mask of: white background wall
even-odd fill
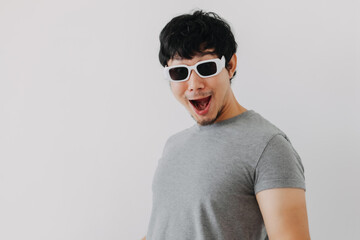
[[[254,109],[285,132],[302,158],[306,174],[308,212],[312,239],[357,239],[360,222],[359,164],[360,160],[360,96],[360,1],[309,0],[297,1],[282,0],[236,1],[148,1],[72,0],[52,1],[0,0],[0,239],[9,240],[31,239],[42,240],[86,240],[138,239],[146,234],[151,211],[151,184],[153,175],[164,144],[168,136],[194,124],[186,110],[173,98],[157,58],[159,45],[158,36],[163,26],[173,17],[198,7],[208,11],[215,11],[231,23],[238,42],[238,73],[233,84],[233,89],[240,103],[249,109]]]

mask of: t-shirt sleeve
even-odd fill
[[[305,185],[304,167],[299,156],[289,141],[283,135],[277,134],[268,143],[263,152],[259,160],[255,169],[255,181],[254,188],[255,194],[263,190],[275,188],[300,188],[306,190]]]

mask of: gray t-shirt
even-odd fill
[[[255,195],[259,192],[266,189],[291,187],[305,189],[304,169],[299,156],[292,146],[288,137],[279,129],[252,109],[229,119],[206,126],[195,125],[170,137],[166,143],[155,173],[152,185],[153,197],[153,205],[146,240],[264,240],[268,238],[260,210]]]

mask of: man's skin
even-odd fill
[[[170,82],[171,89],[175,97],[189,112],[194,120],[201,125],[205,125],[224,120],[238,115],[247,110],[238,103],[234,95],[230,85],[230,79],[233,75],[236,69],[237,59],[235,53],[230,60],[227,67],[222,70],[218,75],[207,78],[200,78],[195,71],[192,71],[188,81],[180,82]],[[270,240],[309,240],[310,238],[305,197],[305,190],[296,188],[275,188],[259,192],[256,196],[264,221],[267,232]],[[168,66],[179,65],[183,64],[188,65],[193,65],[200,61],[216,58],[216,55],[211,54],[213,49],[208,49],[190,59],[183,59],[176,56],[168,61]],[[189,100],[204,98],[209,96],[211,95],[210,107],[208,112],[204,115],[199,115],[195,112],[193,107]],[[146,240],[145,236],[142,240]]]

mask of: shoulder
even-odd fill
[[[268,144],[272,138],[278,135],[288,140],[287,135],[279,128],[270,121],[258,113],[253,110],[249,110],[249,114],[244,118],[240,118],[233,124],[229,130],[228,134],[234,137],[237,142],[248,145],[250,147],[255,147],[258,152],[262,152]]]
[[[248,128],[253,132],[261,135],[268,138],[269,141],[272,138],[276,135],[281,135],[285,137],[286,139],[286,135],[282,130],[260,114],[254,111],[251,118],[249,118],[248,124]]]

